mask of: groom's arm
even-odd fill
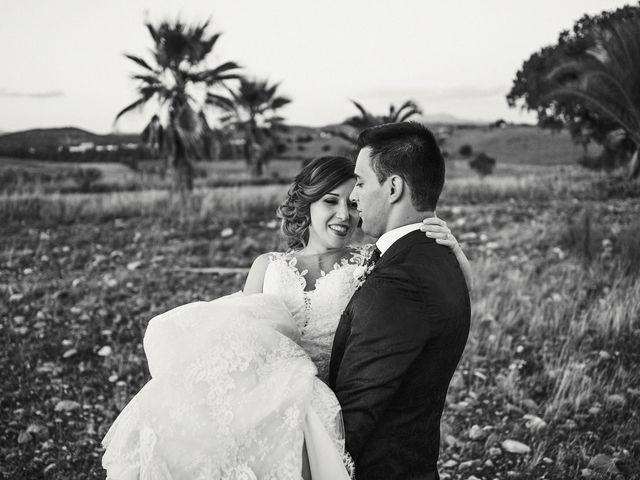
[[[335,392],[341,405],[345,426],[346,448],[356,461],[378,423],[379,419],[395,395],[403,380],[406,372],[422,351],[431,334],[429,316],[420,286],[408,276],[406,268],[385,269],[384,274],[372,275],[367,281],[366,289],[362,289],[351,325],[351,331],[336,379]]]

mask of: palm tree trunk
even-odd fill
[[[640,177],[640,147],[637,147],[633,155],[629,164],[629,171],[628,175],[630,179],[634,179]]]
[[[192,192],[193,188],[194,167],[188,158],[186,148],[182,140],[178,134],[174,134],[174,166],[176,170],[177,178],[177,185],[180,191]]]

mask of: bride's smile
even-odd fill
[[[320,253],[327,250],[345,247],[357,226],[359,219],[355,204],[348,199],[356,180],[348,180],[328,192],[320,199],[310,205],[311,224],[309,230],[309,240],[304,253]]]

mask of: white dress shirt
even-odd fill
[[[409,233],[413,231],[417,230],[421,227],[422,223],[420,222],[402,226],[391,230],[385,233],[378,239],[376,243],[376,247],[380,250],[381,256],[398,240]]]

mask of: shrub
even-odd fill
[[[459,153],[462,157],[467,158],[471,156],[473,152],[473,151],[472,147],[468,144],[463,144],[459,149]]]
[[[327,144],[323,144],[321,148],[323,152],[327,152],[331,150],[331,145]]]
[[[313,136],[310,134],[307,134],[303,135],[299,135],[296,137],[296,141],[299,143],[307,143],[312,141],[313,140]]]
[[[495,158],[489,156],[481,151],[474,159],[469,162],[469,166],[475,171],[482,177],[484,177],[492,173],[495,167],[496,162]]]
[[[73,171],[71,175],[72,178],[77,185],[80,190],[84,192],[90,191],[93,184],[102,178],[102,171],[96,168],[78,168]]]

